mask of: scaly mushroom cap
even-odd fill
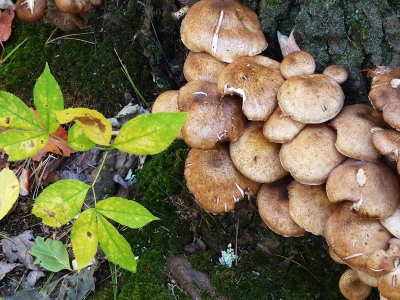
[[[214,102],[219,96],[217,93],[217,87],[215,84],[202,80],[198,80],[194,81],[190,81],[179,89],[178,99],[177,100],[178,108],[183,112],[187,112],[192,104],[198,102],[206,102],[210,101]]]
[[[374,70],[368,73],[372,78],[372,82],[371,89],[369,94],[369,98],[373,106],[377,109],[383,111],[383,118],[389,125],[397,130],[400,130],[400,119],[399,115],[400,109],[400,68],[379,67]]]
[[[308,125],[290,142],[282,145],[280,153],[280,159],[283,167],[299,182],[305,184],[318,185],[324,183],[327,179],[330,172],[346,158],[337,151],[334,145],[336,138],[335,132],[326,125]]]
[[[45,16],[47,8],[47,0],[34,0],[33,3],[33,10],[32,12],[28,6],[28,1],[22,0],[18,0],[15,4],[15,8],[17,15],[20,19],[30,23],[38,21]]]
[[[394,214],[384,219],[380,220],[382,225],[392,234],[396,237],[400,239],[400,207]]]
[[[151,110],[152,113],[163,112],[178,112],[180,111],[178,107],[177,100],[179,92],[176,90],[169,90],[171,91],[166,91],[160,94],[155,100]]]
[[[265,223],[272,231],[285,237],[296,237],[304,235],[305,230],[294,222],[289,213],[289,201],[287,188],[290,178],[287,178],[271,184],[263,184],[260,189],[257,195],[257,203],[260,216]]]
[[[183,68],[183,72],[184,76],[187,81],[191,81],[198,80],[207,81],[211,83],[216,84],[219,76],[227,64],[223,62],[219,61],[209,54],[204,52],[196,52],[190,51],[185,61]]]
[[[399,150],[400,148],[400,132],[394,130],[377,128],[371,128],[372,136],[372,142],[374,146],[378,151],[380,153],[388,158],[393,161],[398,161]]]
[[[247,177],[254,181],[262,183],[270,183],[282,178],[288,174],[288,173],[282,166],[279,159],[279,152],[282,145],[270,142],[263,136],[262,132],[263,122],[249,122],[241,135],[235,140],[230,143],[230,155],[234,164],[239,171]]]
[[[188,188],[195,198],[197,203],[206,211],[216,214],[234,211],[235,203],[244,197],[245,191],[250,195],[256,195],[260,185],[243,176],[234,166],[229,156],[228,150],[225,146],[210,150],[190,149],[186,162],[184,173]]]
[[[386,250],[380,249],[375,251],[369,258],[367,264],[368,268],[379,275],[383,275],[393,271],[399,266],[400,260],[400,240],[396,238],[392,238],[389,242],[389,248]]]
[[[296,76],[301,75],[307,75],[315,73],[316,64],[314,59],[311,54],[303,51],[295,51],[287,55],[282,61],[280,68],[282,75],[285,79]]]
[[[316,235],[323,235],[324,227],[326,222],[334,210],[334,205],[330,203],[326,195],[325,189],[325,185],[316,185],[312,186],[308,185],[304,185],[296,181],[292,181],[288,186],[289,202],[289,212],[291,217],[299,226]]]
[[[227,0],[223,1],[217,0],[204,0],[196,3],[192,6],[182,22],[180,31],[183,44],[189,49],[196,52],[207,52],[221,61],[231,63],[236,57],[247,56],[255,56],[267,48],[267,44],[259,22],[255,13],[243,5],[233,0]]]
[[[328,197],[331,202],[336,203],[342,201],[352,201],[351,210],[355,213],[362,217],[381,219],[390,216],[395,213],[400,204],[400,187],[397,177],[387,165],[380,163],[374,163],[363,161],[358,161],[351,159],[347,159],[344,163],[335,168],[329,175],[326,188]]]
[[[239,97],[226,96],[220,101],[211,98],[204,102],[196,102],[191,105],[188,111],[189,116],[183,127],[181,132],[184,140],[190,147],[201,149],[210,149],[216,147],[218,142],[232,141],[240,135],[244,128],[246,120],[241,110],[241,102]]]
[[[379,277],[373,276],[365,272],[356,270],[358,276],[361,281],[367,285],[371,287],[377,287],[378,285],[378,281]]]
[[[306,124],[295,121],[288,116],[283,114],[279,106],[277,106],[275,110],[265,123],[263,129],[263,133],[266,138],[270,141],[276,143],[287,143],[291,141],[306,125]]]
[[[74,14],[83,12],[87,12],[94,8],[93,7],[93,6],[89,0],[55,0],[56,7],[62,12]]]
[[[219,93],[224,95],[231,94],[236,94],[241,96],[243,100],[243,112],[249,120],[259,121],[263,121],[267,120],[274,110],[277,105],[277,101],[276,97],[278,89],[282,84],[284,80],[276,66],[275,61],[264,57],[264,59],[257,57],[240,57],[226,67],[218,79],[217,88]],[[270,65],[270,67],[265,66]]]
[[[340,113],[332,120],[331,119],[330,124],[337,132],[337,139],[335,145],[338,151],[348,157],[361,160],[376,162],[380,159],[381,155],[374,146],[372,142],[372,136],[371,129],[377,126],[384,126],[384,122],[382,118],[382,114],[366,104],[355,104],[344,107]]]
[[[335,80],[338,84],[341,84],[345,82],[348,78],[348,74],[347,70],[343,67],[338,65],[329,65],[331,66],[327,66],[322,73],[330,77]]]
[[[323,74],[313,74],[311,75],[304,75],[292,77],[286,80],[279,89],[277,96],[279,105],[282,111],[293,119],[300,122],[310,124],[315,124],[322,123],[333,118],[339,113],[343,106],[344,102],[344,94],[339,84],[330,77]]]
[[[351,212],[351,204],[347,203],[343,203],[335,210],[325,224],[324,235],[328,244],[341,260],[351,267],[358,270],[373,274],[373,273],[367,266],[368,259],[376,250],[385,249],[388,242],[392,237],[390,233],[380,224],[379,220],[367,218],[363,218]]]
[[[395,300],[400,299],[400,267],[398,266],[395,271],[389,273],[379,278],[378,283],[378,289],[381,294],[385,297],[390,300]]]
[[[369,286],[361,281],[358,275],[356,270],[348,269],[341,276],[339,282],[339,288],[342,294],[346,299],[353,300],[363,300],[367,298],[370,294],[373,288]]]

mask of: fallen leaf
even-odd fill
[[[46,276],[42,271],[31,271],[26,278],[26,279],[22,284],[22,285],[24,289],[28,289],[33,288],[38,280]]]
[[[95,290],[95,284],[93,275],[95,268],[94,266],[82,269],[79,273],[65,277],[61,285],[59,294],[57,299],[68,300],[79,300],[86,299],[87,295],[91,292]]]
[[[19,185],[19,195],[22,196],[26,196],[29,194],[30,186],[30,175],[31,173],[29,168],[22,168],[22,170],[20,176],[18,177]]]
[[[17,265],[18,264],[12,263],[0,262],[0,281],[4,278],[7,273],[14,269]]]
[[[27,300],[25,299],[34,300],[50,300],[50,297],[47,295],[41,292],[34,289],[25,289],[20,291],[19,291],[14,294],[10,296],[6,296],[1,299],[6,300]]]
[[[5,49],[3,43],[4,42],[8,40],[11,34],[11,26],[15,15],[14,10],[14,8],[11,4],[8,8],[3,11],[0,15],[0,44],[2,48],[2,52],[0,58],[0,65],[4,55]]]

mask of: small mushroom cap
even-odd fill
[[[328,246],[328,252],[333,261],[339,264],[345,264],[337,255],[330,246],[329,248]]]
[[[380,223],[377,219],[363,218],[351,212],[351,205],[347,203],[343,203],[335,210],[325,224],[324,235],[328,244],[341,260],[351,267],[358,270],[366,272],[373,275],[373,273],[367,266],[368,259],[376,250],[385,249],[388,242],[392,236]]]
[[[288,186],[289,202],[289,212],[291,217],[299,226],[316,235],[323,235],[324,227],[326,222],[332,213],[334,205],[330,203],[326,195],[325,189],[325,185],[316,185],[312,186],[308,185],[304,185],[293,180]]]
[[[282,61],[280,68],[282,75],[285,79],[296,76],[301,75],[307,75],[315,73],[316,64],[314,59],[311,54],[303,51],[295,51],[287,55]]]
[[[398,102],[395,102],[391,103],[384,107],[383,112],[383,118],[386,123],[393,128],[399,131],[400,131],[400,96]],[[398,89],[400,90],[400,84]]]
[[[304,235],[305,230],[294,222],[289,213],[289,200],[287,188],[290,178],[287,178],[271,184],[263,184],[258,192],[257,199],[258,210],[262,219],[265,223],[272,231],[285,237],[296,237]]]
[[[395,271],[389,273],[379,278],[378,283],[378,289],[381,294],[385,297],[390,300],[395,300],[400,299],[400,267],[397,267]]]
[[[265,123],[263,129],[263,133],[266,138],[270,141],[276,143],[287,143],[291,141],[306,125],[306,124],[295,121],[288,116],[283,114],[279,106],[277,106],[275,110]]]
[[[378,281],[379,277],[373,276],[365,272],[356,270],[358,276],[361,281],[367,285],[371,287],[377,287],[378,283]]]
[[[279,88],[282,84],[284,80],[276,66],[276,62],[268,58],[250,57],[240,57],[226,67],[218,79],[217,88],[219,93],[224,95],[231,94],[237,94],[241,96],[243,100],[243,112],[249,120],[259,121],[263,121],[267,120],[274,110],[277,105],[277,100],[276,96]],[[266,67],[270,61],[270,67]]]
[[[321,74],[313,74],[311,75],[304,75],[292,77],[286,80],[279,89],[277,96],[279,105],[282,111],[293,119],[300,122],[310,124],[315,124],[322,123],[333,118],[339,113],[343,106],[344,102],[344,94],[339,84],[327,75]]]
[[[53,24],[60,29],[66,32],[69,32],[77,29],[86,26],[86,22],[84,18],[79,14],[73,14],[60,12],[58,9],[54,8],[48,8],[45,16],[43,19],[47,22]]]
[[[196,52],[190,51],[185,61],[183,68],[183,72],[184,76],[187,81],[201,80],[216,84],[219,76],[227,64],[223,62],[219,61],[209,54],[204,52]]]
[[[326,182],[330,172],[346,158],[338,152],[334,145],[336,138],[335,132],[324,124],[322,125],[308,125],[290,142],[282,145],[280,153],[280,159],[283,167],[299,182],[305,184],[318,185]]]
[[[171,91],[166,91],[160,94],[155,100],[151,110],[152,113],[163,112],[178,112],[180,111],[177,104],[177,100],[179,92],[176,90],[169,90]]]
[[[192,104],[198,102],[202,102],[213,101],[217,100],[219,96],[217,93],[217,87],[215,84],[202,80],[198,80],[194,81],[190,81],[179,89],[178,99],[177,100],[178,108],[183,112],[187,112]]]
[[[18,0],[15,4],[15,8],[17,15],[20,19],[30,23],[38,21],[45,16],[47,8],[47,0],[34,0],[33,3],[33,12],[29,9],[28,4],[28,2],[24,0]]]
[[[239,97],[226,96],[220,101],[211,98],[206,101],[193,103],[188,110],[189,116],[182,129],[182,135],[185,142],[192,148],[205,149],[210,149],[216,147],[217,143],[234,140],[240,135],[244,128],[246,120],[241,110],[241,102]]]
[[[215,149],[208,150],[190,149],[186,162],[184,173],[188,188],[195,198],[197,203],[206,211],[216,214],[233,211],[236,202],[243,198],[245,191],[250,195],[256,195],[260,185],[243,176],[234,166],[229,156],[228,148],[224,147],[220,147]]]
[[[369,296],[372,291],[372,287],[371,287],[366,284],[362,282],[358,276],[357,271],[352,269],[347,269],[341,276],[339,282],[339,288],[342,294],[346,299],[353,300],[364,300]]]
[[[94,8],[93,7],[93,6],[89,0],[55,0],[56,7],[62,12],[74,14],[83,12],[87,12]]]
[[[341,84],[345,82],[348,78],[348,74],[347,70],[343,67],[338,65],[329,65],[331,66],[327,66],[322,73],[330,77],[335,80],[338,84]]]
[[[270,142],[263,136],[262,132],[263,122],[249,122],[241,135],[235,140],[230,143],[230,155],[233,162],[237,169],[244,175],[254,181],[262,183],[270,183],[282,178],[288,174],[288,173],[282,166],[279,159],[279,152],[282,145]]]
[[[398,208],[395,213],[388,217],[380,220],[383,226],[392,234],[396,237],[400,239],[400,208]]]
[[[375,251],[369,258],[367,264],[368,268],[380,275],[386,274],[393,271],[398,267],[400,267],[400,240],[396,238],[392,238],[389,242],[389,248],[386,250],[380,249]]]
[[[327,181],[326,189],[329,200],[334,203],[347,200],[353,202],[351,207],[352,211],[362,217],[375,218],[380,219],[385,218],[394,214],[400,204],[400,187],[397,177],[387,165],[380,163],[374,163],[363,161],[358,161],[351,159],[347,159],[344,163],[336,167],[330,174]]]
[[[372,136],[372,142],[374,146],[382,155],[387,156],[390,160],[394,161],[398,161],[398,157],[400,145],[400,132],[394,130],[375,128],[371,128]]]
[[[348,157],[361,160],[376,162],[380,159],[381,155],[373,145],[371,129],[377,126],[384,126],[384,122],[382,118],[382,114],[366,104],[355,104],[344,107],[342,111],[332,120],[331,119],[330,124],[337,132],[337,139],[335,145],[338,151]]]
[[[209,53],[221,61],[231,63],[236,57],[247,56],[255,56],[267,48],[267,44],[256,14],[248,8],[241,4],[233,0],[227,0],[223,1],[215,0],[204,0],[196,3],[191,7],[182,22],[180,31],[183,44],[189,49],[196,52],[205,52]]]

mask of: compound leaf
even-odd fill
[[[59,227],[65,224],[78,214],[80,212],[88,190],[89,190],[90,186],[80,181],[72,179],[61,180],[49,186],[43,190],[36,200],[32,210],[32,213],[36,216],[42,218],[42,222],[46,225],[55,227]]]
[[[40,119],[48,133],[52,133],[56,131],[59,125],[59,123],[56,118],[55,111],[64,110],[64,105],[63,96],[59,86],[57,82],[51,73],[47,62],[45,68],[41,75],[38,79],[34,87],[34,103],[37,111],[39,115]]]
[[[114,142],[114,147],[123,151],[134,154],[141,155],[155,154],[162,151],[168,147],[179,133],[187,118],[188,114],[186,113],[174,113],[162,112],[164,113],[144,114],[139,116],[127,122],[120,130]]]
[[[0,221],[10,210],[14,204],[17,200],[19,195],[19,183],[18,179],[14,173],[8,168],[4,168],[0,173]]]
[[[135,273],[137,264],[129,244],[121,234],[114,228],[112,224],[108,221],[99,213],[97,217],[98,223],[98,236],[100,245],[103,251],[106,255],[109,260],[114,263],[119,265],[124,268]]]
[[[93,207],[81,213],[78,218],[74,223],[71,234],[71,239],[73,250],[77,263],[79,271],[89,263],[93,258],[97,252],[98,242],[97,226],[96,211]]]
[[[84,132],[82,128],[76,124],[74,124],[70,129],[68,133],[68,145],[75,150],[80,151],[86,151],[91,149],[95,147],[97,145],[87,137]]]
[[[96,204],[96,208],[98,212],[111,219],[123,225],[127,226],[131,228],[139,228],[144,226],[150,222],[159,219],[153,215],[144,207],[137,202],[117,197],[112,197],[101,201]]]
[[[68,253],[65,246],[62,242],[48,238],[46,240],[42,237],[37,236],[35,240],[35,245],[30,249],[30,254],[36,257],[35,264],[40,264],[44,268],[52,272],[57,272],[64,269],[71,270],[69,260]]]

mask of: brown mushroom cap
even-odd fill
[[[198,80],[196,81],[190,81],[179,89],[179,92],[177,101],[178,107],[182,112],[187,112],[192,104],[198,102],[205,102],[218,100],[219,96],[217,93],[217,87],[215,84],[202,80]]]
[[[385,249],[387,244],[391,237],[390,233],[380,224],[379,220],[367,218],[363,218],[351,212],[351,205],[348,203],[343,203],[335,210],[325,224],[324,235],[328,244],[342,261],[351,267],[361,271],[365,271],[370,274],[374,274],[367,266],[368,259],[376,250]]]
[[[201,80],[216,84],[219,76],[227,64],[223,62],[219,61],[209,54],[204,52],[196,52],[190,51],[185,61],[183,68],[183,72],[184,76],[187,81]]]
[[[380,220],[382,225],[388,230],[391,234],[400,239],[400,207],[395,213],[388,217]]]
[[[394,161],[398,161],[398,158],[400,146],[400,132],[393,130],[374,128],[371,129],[372,135],[372,142],[374,146],[382,155],[387,156],[390,160]]]
[[[397,267],[395,271],[389,273],[379,278],[378,283],[378,289],[381,294],[385,297],[390,300],[395,300],[400,299],[400,267]]]
[[[308,185],[304,185],[296,181],[292,181],[288,186],[289,202],[289,212],[291,217],[299,226],[316,235],[323,235],[324,227],[326,222],[332,213],[334,207],[327,198],[324,185],[316,185],[312,186]]]
[[[342,294],[346,299],[353,300],[364,300],[369,296],[372,291],[372,287],[369,286],[361,281],[356,271],[351,269],[347,269],[341,276],[339,282],[339,288]]]
[[[271,184],[263,184],[260,189],[257,195],[257,203],[260,216],[265,223],[272,231],[285,237],[296,237],[304,235],[305,230],[294,222],[289,213],[289,201],[287,188],[290,178],[287,178]]]
[[[336,139],[336,135],[334,131],[325,125],[308,125],[290,142],[282,145],[280,153],[280,159],[283,167],[299,182],[305,184],[311,184],[316,185],[324,183],[327,179],[330,172],[346,158],[337,151],[334,145]]]
[[[209,100],[202,102],[196,102],[191,105],[188,111],[189,116],[182,129],[182,135],[185,142],[191,147],[201,149],[210,149],[216,147],[217,143],[234,140],[240,135],[244,128],[246,120],[241,110],[241,101],[239,97],[226,96],[220,101],[210,98]]]
[[[344,102],[344,94],[339,84],[327,75],[321,74],[314,74],[310,75],[304,75],[292,77],[286,80],[279,89],[277,96],[279,105],[282,111],[293,119],[302,123],[313,124],[322,123],[333,118],[339,113],[343,106]]]
[[[365,272],[356,270],[358,276],[361,281],[371,287],[377,287],[378,283],[378,281],[379,277],[373,276]]]
[[[18,0],[15,4],[15,8],[17,15],[20,19],[30,23],[38,21],[45,16],[47,8],[47,0],[34,0],[33,3],[33,10],[32,12],[28,6],[28,2],[24,0]]]
[[[86,26],[86,19],[82,18],[80,14],[73,14],[60,12],[58,9],[54,8],[48,8],[45,16],[43,19],[47,22],[53,24],[60,29],[66,32],[72,31],[77,29]]]
[[[388,241],[389,247],[387,250],[380,249],[375,251],[369,258],[367,264],[368,268],[380,275],[386,274],[393,271],[398,267],[400,267],[400,240],[396,238],[393,238]]]
[[[244,197],[244,191],[246,191],[251,195],[256,195],[260,185],[244,177],[234,166],[229,156],[228,150],[225,146],[210,150],[204,150],[192,149],[190,150],[186,161],[184,173],[188,188],[194,196],[198,204],[206,211],[216,214],[234,211],[235,203]]]
[[[330,77],[335,80],[338,84],[341,84],[345,82],[348,78],[348,74],[347,70],[343,67],[338,65],[329,65],[331,66],[327,66],[322,73]]]
[[[315,73],[316,64],[314,59],[311,54],[303,51],[295,51],[287,55],[282,61],[280,68],[282,75],[285,79],[296,76],[301,75],[307,75]]]
[[[380,163],[374,163],[363,161],[358,161],[348,158],[345,162],[335,168],[330,174],[327,181],[326,189],[329,200],[334,203],[347,200],[353,202],[351,207],[352,211],[362,217],[375,218],[381,219],[390,216],[396,211],[400,204],[400,187],[397,177],[387,165]]]
[[[381,113],[375,110],[371,107],[365,104],[355,104],[344,107],[342,110],[334,119],[330,121],[330,125],[337,130],[337,139],[335,145],[338,151],[348,157],[361,160],[376,162],[380,159],[381,155],[374,146],[372,142],[372,136],[371,129],[377,126],[383,126],[384,124]]]
[[[262,183],[270,183],[282,178],[288,174],[288,173],[282,166],[279,159],[280,144],[273,143],[269,142],[263,135],[262,132],[263,122],[252,122],[247,124],[241,135],[235,140],[230,143],[230,155],[234,164],[239,171],[247,177],[254,181]]]
[[[329,248],[328,246],[328,252],[333,261],[334,261],[339,264],[345,264],[337,255],[330,246]]]
[[[267,48],[267,44],[259,22],[255,13],[243,5],[233,0],[227,0],[223,1],[215,0],[204,0],[196,3],[191,7],[182,22],[180,31],[183,44],[189,49],[196,52],[205,52],[209,53],[221,61],[231,63],[236,57],[247,56],[253,56],[258,54]]]
[[[241,96],[243,100],[243,112],[249,120],[259,121],[263,121],[267,120],[274,110],[277,105],[277,101],[276,97],[278,89],[282,84],[284,80],[276,66],[276,62],[268,58],[250,57],[239,57],[226,67],[218,79],[217,88],[219,93],[224,95],[231,94],[237,94]],[[265,67],[269,65],[272,67]],[[272,62],[268,64],[271,60]]]
[[[93,6],[89,0],[55,0],[55,4],[58,9],[62,12],[74,14],[83,12],[87,12],[92,9],[93,9]]]
[[[151,110],[152,113],[163,112],[178,112],[180,111],[178,107],[177,100],[179,92],[176,90],[169,90],[171,91],[166,91],[160,94],[155,100]]]
[[[263,133],[266,138],[270,141],[276,143],[287,143],[291,141],[306,125],[306,124],[295,121],[288,116],[283,114],[279,106],[277,106],[275,110],[265,123],[263,129]]]

